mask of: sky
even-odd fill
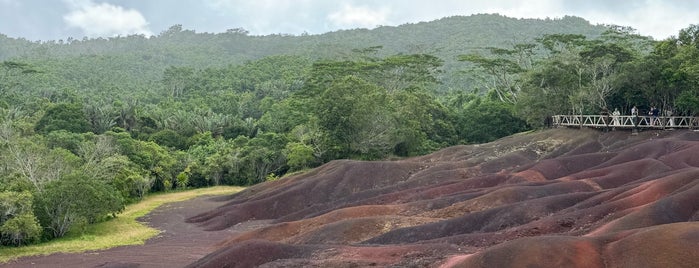
[[[567,15],[582,17],[594,24],[611,24],[633,27],[639,34],[661,40],[677,34],[682,29],[692,24],[699,24],[699,0],[462,0],[0,0],[0,34],[34,41],[65,40],[70,37],[74,39],[121,36],[136,34],[157,35],[174,25],[181,24],[183,28],[199,32],[220,33],[230,29],[243,28],[253,35],[284,34],[318,34],[345,29],[366,28],[370,29],[380,26],[397,26],[402,24],[436,20],[448,16],[493,13],[516,18],[560,18]]]

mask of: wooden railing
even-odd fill
[[[556,115],[552,117],[552,122],[554,126],[585,127],[608,128],[654,128],[658,129],[679,128],[688,128],[690,129],[699,128],[699,117],[677,116],[637,116],[585,115]]]

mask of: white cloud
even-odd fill
[[[244,0],[206,0],[202,2],[210,8],[218,15],[216,23],[221,24],[227,24],[229,28],[233,28],[242,27],[256,35],[283,33],[300,33],[311,29],[316,24],[316,19],[317,11],[328,5],[334,5],[333,3],[314,0],[258,0],[254,1]]]
[[[227,29],[242,27],[254,35],[281,33],[317,33],[362,27],[372,28],[378,25],[394,25],[434,20],[449,16],[482,13],[497,13],[511,17],[524,18],[554,18],[566,15],[580,16],[593,23],[622,25],[636,28],[641,34],[660,39],[677,34],[679,30],[699,21],[696,16],[699,12],[699,0],[630,0],[620,1],[596,0],[418,0],[180,0],[0,0],[0,33],[12,36],[29,38],[33,40],[54,40],[85,35],[91,37],[136,34],[149,34],[153,31],[161,31],[174,24],[182,24],[185,28],[203,32],[223,32]]]
[[[521,18],[560,18],[567,15],[579,16],[595,24],[614,24],[635,27],[642,35],[651,35],[658,40],[673,34],[692,23],[697,23],[696,16],[699,2],[682,0],[629,0],[625,1],[591,0],[471,0],[467,1],[459,0],[333,0],[206,0],[203,2],[217,14],[216,23],[228,25],[228,28],[242,27],[254,34],[289,33],[300,33],[304,31],[319,33],[341,29],[364,28],[373,28],[379,25],[394,25],[434,20],[449,16],[482,13],[496,13],[510,17]]]
[[[388,18],[390,11],[386,8],[380,8],[374,9],[364,6],[354,6],[347,4],[342,7],[342,9],[332,13],[327,16],[328,20],[336,26],[343,28],[373,28],[379,25],[385,25],[389,23]]]
[[[652,36],[657,40],[667,38],[673,35],[677,35],[682,28],[686,28],[691,24],[697,23],[696,10],[689,10],[683,9],[683,6],[675,5],[671,5],[657,1],[647,1],[643,5],[639,5],[621,14],[612,10],[608,10],[604,12],[590,12],[579,14],[594,23],[614,24],[626,26],[631,26],[637,30],[640,34]]]
[[[653,36],[657,41],[677,34],[679,30],[697,22],[697,3],[692,1],[676,0],[631,0],[620,2],[601,0],[570,0],[566,1],[550,0],[513,1],[509,0],[492,0],[484,4],[476,5],[478,11],[490,13],[497,13],[511,17],[526,18],[553,18],[568,15],[579,16],[595,24],[613,24],[633,27],[642,35]]]
[[[123,7],[105,3],[97,4],[88,0],[71,0],[66,2],[73,10],[63,17],[68,26],[81,29],[87,36],[94,37],[98,37],[124,35],[137,34],[152,35],[148,27],[148,23],[144,17],[139,11],[132,9],[124,9]]]
[[[562,10],[563,8],[559,5],[560,1],[550,0],[536,0],[532,1],[515,1],[515,2],[487,9],[488,13],[499,13],[508,17],[523,18],[551,18],[562,17],[568,15]]]

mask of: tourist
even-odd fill
[[[612,114],[613,118],[613,126],[618,126],[619,124],[619,120],[620,112],[617,107],[615,109]]]
[[[655,125],[656,121],[659,123],[660,123],[658,117],[659,113],[659,109],[658,109],[654,106],[652,106],[650,112],[649,110],[649,115],[653,116],[652,117],[651,125]]]

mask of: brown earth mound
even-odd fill
[[[452,147],[425,156],[396,161],[334,161],[307,173],[255,186],[229,197],[226,204],[188,219],[208,230],[221,230],[254,220],[269,220],[270,225],[233,235],[219,244],[219,249],[189,266],[199,267],[469,267],[699,267],[699,131],[647,131],[634,136],[627,132],[601,132],[593,130],[553,129],[532,133],[516,135],[488,144]]]

